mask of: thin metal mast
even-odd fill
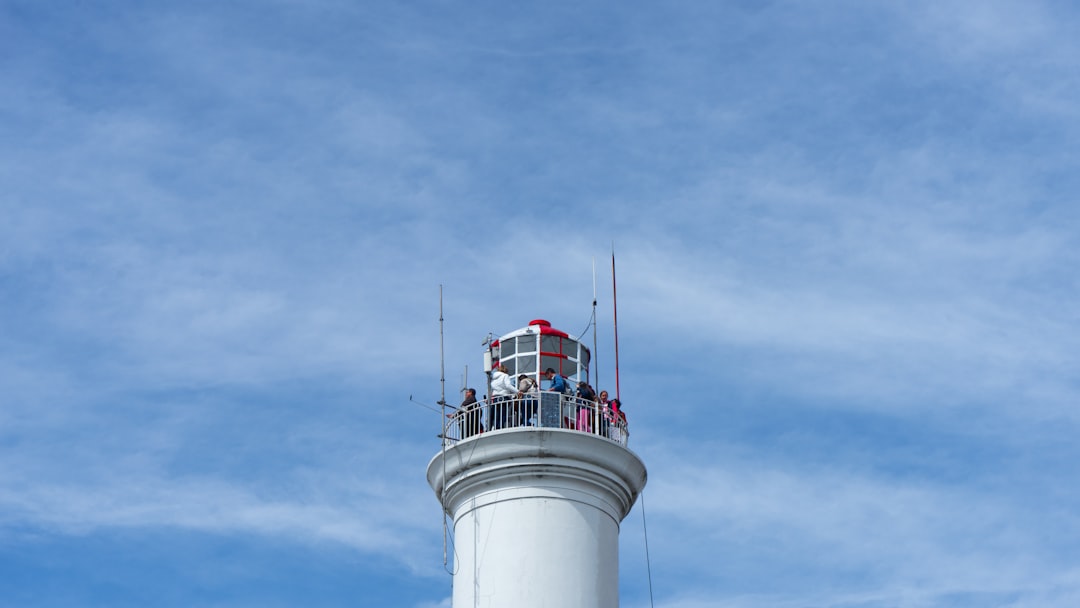
[[[599,376],[597,336],[597,293],[596,270],[596,261],[594,256],[592,260],[593,282],[592,322],[593,328],[593,350],[592,354],[593,358],[594,375],[592,379],[592,383],[598,393],[600,389]]]
[[[440,377],[441,393],[440,404],[443,409],[444,416],[446,404],[445,399],[445,368],[444,345],[444,331],[443,327],[444,323],[443,312],[443,287],[440,283],[439,288],[439,307],[440,339]],[[445,430],[445,421],[444,423],[444,432]]]
[[[440,338],[440,374],[441,396],[439,403],[441,407],[441,419],[442,431],[440,435],[442,447],[444,466],[444,477],[445,475],[445,454],[449,425],[448,418],[446,414],[445,385],[444,329],[443,306],[443,287],[441,283],[439,286],[439,316]],[[445,569],[448,562],[447,549],[447,540],[448,532],[446,520],[446,513],[444,509],[442,518],[443,526],[443,561]]]
[[[612,244],[612,272],[613,294],[613,317],[615,349],[615,363],[616,385],[616,396],[621,405],[621,394],[619,384],[619,356],[618,341],[617,318],[617,297],[616,282],[615,259],[614,244]]]

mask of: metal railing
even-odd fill
[[[625,416],[612,410],[608,405],[550,391],[543,391],[538,393],[530,393],[520,397],[494,397],[484,401],[479,401],[449,414],[442,437],[447,446],[491,432],[507,429],[552,428],[570,429],[591,434],[611,440],[625,446],[629,435]]]

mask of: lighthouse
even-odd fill
[[[516,392],[488,390],[486,399],[464,406],[447,418],[440,452],[428,463],[427,478],[453,526],[452,561],[453,583],[452,608],[614,608],[618,606],[618,540],[620,525],[645,485],[647,475],[643,461],[628,448],[629,428],[618,406],[551,390],[560,376],[570,388],[588,380],[590,352],[580,341],[539,319],[486,344],[485,369],[501,383],[512,378]]]

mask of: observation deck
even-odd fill
[[[462,407],[450,414],[442,438],[447,448],[461,441],[472,440],[488,434],[519,430],[564,429],[595,435],[624,446],[628,444],[629,432],[625,415],[607,404],[551,391],[540,391],[522,396],[502,399],[495,397]]]
[[[514,429],[568,429],[601,437],[626,446],[629,430],[618,399],[602,401],[576,390],[579,385],[589,386],[591,351],[581,341],[555,328],[546,320],[534,319],[525,327],[485,341],[484,370],[489,374],[485,399],[463,404],[449,415],[442,437],[446,447],[484,434]]]

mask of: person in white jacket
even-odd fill
[[[489,428],[497,429],[507,427],[511,402],[517,394],[517,389],[512,380],[505,365],[499,365],[492,372],[491,384],[492,406],[492,414],[493,420],[489,421]]]

